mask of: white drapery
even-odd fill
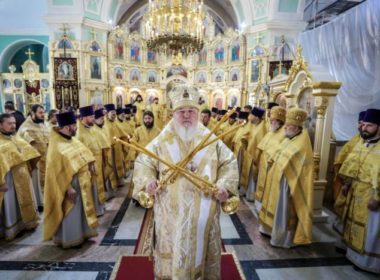
[[[332,76],[338,81],[342,82],[342,86],[337,97],[335,106],[333,128],[337,140],[346,140],[351,138],[357,131],[357,121],[358,113],[369,108],[380,108],[380,0],[368,0],[353,8],[330,22],[315,29],[301,33],[299,40],[304,49],[303,54],[310,65],[321,65],[327,68]]]

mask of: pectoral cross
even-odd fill
[[[27,55],[28,55],[28,60],[31,60],[31,56],[35,54],[33,51],[32,53],[30,48],[29,47],[27,52],[24,53]]]

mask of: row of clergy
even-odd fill
[[[215,130],[216,135],[220,136],[223,142],[237,155],[240,175],[240,193],[246,196],[248,201],[254,201],[260,224],[259,230],[262,234],[271,236],[270,242],[273,246],[286,248],[312,243],[313,175],[313,155],[309,135],[303,127],[307,117],[306,112],[300,109],[292,108],[287,111],[275,103],[269,103],[267,117],[263,108],[254,107],[248,114],[249,106],[245,106],[244,111],[238,113],[238,121],[235,113],[231,114],[228,121]],[[380,109],[369,109],[359,114],[358,128],[359,132],[342,148],[335,161],[336,176],[334,185],[335,203],[335,212],[339,218],[334,227],[341,235],[347,250],[346,256],[357,267],[375,273],[380,273],[380,140]],[[222,115],[226,114],[227,110],[218,110],[212,107],[212,111],[205,109],[201,112],[201,122],[212,131]],[[225,134],[227,130],[235,133]]]
[[[44,233],[47,240],[53,238],[64,247],[74,246],[90,235],[97,222],[96,214],[102,214],[102,206],[107,196],[111,198],[114,188],[124,182],[129,163],[136,155],[112,139],[128,137],[134,133],[137,141],[144,146],[160,132],[153,124],[154,115],[148,111],[143,113],[143,126],[135,130],[127,123],[131,120],[128,108],[116,110],[113,104],[105,105],[107,117],[102,110],[92,111],[92,106],[81,108],[81,119],[76,138],[76,119],[72,112],[57,114],[58,128],[53,129],[48,140],[49,148],[44,151],[43,138],[49,134],[38,131],[37,127],[42,127],[41,106],[32,108],[32,115],[24,125],[30,129],[19,129],[26,141],[14,135],[14,118],[6,114],[1,116],[1,192],[1,201],[4,205],[0,232],[8,239],[12,238],[23,228],[34,228],[37,224],[33,194],[30,182],[29,169],[34,171],[40,179],[40,185],[53,186],[45,189]],[[287,110],[272,103],[265,121],[265,110],[256,107],[248,114],[249,106],[237,115],[231,114],[228,122],[220,123],[217,118],[228,112],[203,109],[201,113],[201,122],[222,139],[237,157],[240,175],[240,191],[250,200],[254,200],[259,216],[260,232],[271,236],[272,246],[288,247],[312,243],[313,157],[309,136],[303,126],[308,114],[301,109],[293,108]],[[349,259],[362,268],[378,272],[379,226],[379,136],[379,109],[370,109],[361,114],[358,135],[343,148],[337,159],[338,172],[337,183],[343,184],[336,202],[337,210],[342,218],[340,226],[349,249],[347,255]],[[70,218],[87,226],[77,227],[76,231],[64,226],[74,222]],[[74,203],[78,198],[82,203]],[[26,143],[31,143],[35,149]],[[67,231],[71,234],[62,234]],[[123,120],[125,112],[127,117]]]
[[[114,197],[116,188],[124,184],[132,162],[136,156],[136,152],[125,148],[119,142],[115,142],[114,137],[126,140],[131,138],[144,145],[157,136],[160,131],[154,124],[154,114],[148,110],[144,112],[142,118],[143,125],[136,128],[136,121],[130,107],[116,109],[114,104],[107,104],[102,108],[94,111],[93,106],[79,108],[80,117],[78,121],[73,111],[64,112],[56,114],[57,125],[50,129],[44,122],[44,108],[38,104],[32,106],[31,114],[21,126],[16,135],[16,121],[12,114],[2,114],[0,118],[0,210],[0,236],[10,240],[23,230],[36,228],[39,221],[38,209],[43,210],[44,240],[51,240],[65,248],[77,246],[86,239],[95,235],[99,216],[104,215],[104,204],[106,200]]]

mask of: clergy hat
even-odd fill
[[[269,110],[276,106],[279,106],[279,104],[275,102],[269,102],[267,106],[267,107]]]
[[[291,125],[295,125],[301,127],[303,127],[303,125],[306,120],[308,115],[306,111],[300,108],[292,108],[288,110],[286,114],[286,119],[285,124]]]
[[[363,120],[365,122],[373,123],[377,125],[380,125],[380,110],[378,109],[367,109],[366,113]]]
[[[94,115],[95,115],[95,119],[98,119],[104,116],[104,111],[102,107],[101,109],[99,109],[95,110]]]
[[[359,113],[358,120],[359,121],[363,121],[364,117],[365,117],[366,111],[362,111]]]
[[[114,111],[115,109],[115,105],[113,104],[107,104],[103,106],[105,107],[103,108],[105,108],[107,112]]]
[[[222,115],[222,116],[226,114],[227,112],[228,111],[223,109],[218,111],[218,115]]]
[[[218,108],[214,107],[212,107],[211,111],[214,113],[218,113]]]
[[[241,111],[241,107],[236,107],[236,112],[240,113],[239,112]]]
[[[199,96],[200,98],[198,89],[192,86],[184,84],[185,85],[178,85],[173,88],[169,93],[170,98],[172,103],[173,111],[175,111],[184,107],[191,107],[199,109],[199,103],[198,105]]]
[[[248,118],[249,113],[247,112],[242,112],[244,111],[240,112],[239,111],[238,118],[239,119],[247,120]]]
[[[265,110],[259,107],[254,107],[251,112],[251,114],[259,118],[262,118],[263,114],[264,116]]]
[[[270,115],[270,119],[276,119],[282,121],[284,123],[285,123],[286,113],[286,109],[280,106],[275,106],[275,107],[271,109]]]
[[[87,106],[79,108],[80,116],[81,117],[85,117],[94,115],[94,113],[93,106]]]
[[[147,115],[153,118],[154,118],[154,114],[150,111],[148,110],[143,113],[143,117]]]
[[[132,108],[133,105],[130,103],[128,104],[126,104],[125,107],[128,108]]]
[[[229,118],[232,119],[236,119],[237,115],[237,112],[236,114],[235,112],[231,114]]]
[[[130,107],[126,107],[124,110],[124,113],[127,114],[131,114],[131,108]]]
[[[67,112],[61,113],[60,113],[56,115],[57,120],[58,124],[59,127],[62,128],[65,126],[69,125],[76,124],[76,117],[74,112],[70,111]]]
[[[119,115],[124,113],[124,112],[123,108],[120,108],[120,107],[116,109],[116,114]]]
[[[228,106],[227,109],[230,110],[234,108],[232,106]]]

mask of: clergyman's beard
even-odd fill
[[[197,129],[197,123],[194,123],[196,124],[186,126],[179,123],[175,121],[175,126],[174,124],[175,130],[180,138],[184,141],[190,141],[194,139],[195,133]]]
[[[376,136],[377,132],[378,131],[376,131],[372,133],[368,133],[370,132],[360,130],[360,134],[362,138],[363,139],[365,140],[370,139]]]
[[[149,129],[153,128],[154,124],[154,122],[148,123],[144,122],[145,127],[148,129]]]
[[[276,123],[275,125],[271,124],[271,130],[270,128],[271,132],[276,132],[281,126],[281,125]]]
[[[41,124],[39,123],[44,123],[44,119],[41,119],[37,117],[33,118],[35,119],[32,119],[34,123]]]

